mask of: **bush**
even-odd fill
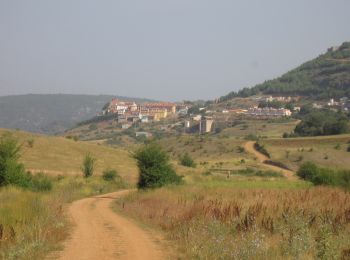
[[[335,170],[326,168],[322,168],[311,162],[307,162],[302,164],[299,169],[297,173],[298,176],[306,180],[310,181],[316,185],[325,185],[340,186],[345,188],[350,189],[350,170]]]
[[[83,162],[82,171],[83,171],[83,175],[86,179],[87,178],[93,175],[94,170],[95,166],[96,159],[89,153],[85,155]]]
[[[194,161],[190,156],[188,153],[186,153],[182,156],[180,156],[180,164],[184,166],[189,167],[195,168],[196,167],[196,163]]]
[[[270,158],[270,154],[269,153],[264,146],[264,145],[261,144],[257,142],[254,144],[254,148],[261,153],[265,155],[269,158]]]
[[[17,162],[20,156],[20,150],[21,148],[17,140],[10,135],[6,134],[1,137],[0,144],[0,186],[10,185],[10,184],[19,186],[24,187],[29,187],[29,182],[28,178],[25,173],[23,164]]]
[[[136,153],[132,156],[137,160],[137,164],[139,169],[139,174],[138,189],[157,188],[169,184],[178,184],[182,182],[182,177],[177,175],[173,168],[169,162],[169,158],[167,154],[158,146],[154,144],[147,144],[135,152]]]
[[[103,172],[102,178],[106,181],[114,181],[118,176],[119,178],[119,176],[116,170],[108,169],[104,171]]]
[[[43,173],[39,173],[33,176],[30,175],[30,173],[28,173],[29,179],[30,177],[30,189],[32,189],[34,191],[50,191],[52,188],[52,181],[48,176]]]

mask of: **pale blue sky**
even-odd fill
[[[229,92],[273,78],[322,53],[329,47],[350,40],[350,1],[346,0],[237,0],[83,0],[0,0],[0,95],[32,93],[57,93],[108,94],[170,100],[195,99],[213,99]]]

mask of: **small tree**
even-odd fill
[[[137,160],[137,164],[139,169],[139,175],[138,188],[141,189],[151,188],[155,188],[163,186],[167,184],[178,184],[182,182],[182,177],[177,175],[170,163],[168,155],[158,146],[154,144],[148,144],[137,150],[132,156]]]
[[[29,184],[29,180],[25,173],[23,164],[17,162],[20,156],[20,151],[21,147],[18,143],[17,139],[13,138],[10,134],[6,134],[0,137],[0,186],[12,184],[24,187],[27,187]]]
[[[182,156],[180,156],[180,164],[184,166],[189,167],[195,168],[196,166],[196,164],[189,154],[187,152]]]
[[[86,179],[87,178],[93,175],[94,170],[95,166],[96,159],[89,153],[85,155],[83,162],[82,171],[83,171],[83,175]]]

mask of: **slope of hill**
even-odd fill
[[[19,131],[10,131],[6,129],[0,129],[0,136],[8,133],[14,136],[22,145],[21,158],[20,160],[24,165],[26,169],[35,172],[42,171],[46,173],[55,175],[62,174],[66,174],[81,175],[81,168],[83,159],[86,153],[91,153],[97,159],[96,164],[95,174],[100,175],[106,168],[116,169],[121,176],[130,183],[135,183],[137,178],[137,168],[135,163],[127,151],[89,143],[70,140],[63,137],[48,136]]]
[[[339,47],[332,47],[327,52],[312,60],[307,62],[276,79],[270,80],[251,88],[245,88],[237,92],[232,92],[227,95],[220,98],[220,101],[225,101],[237,97],[246,97],[258,94],[287,95],[300,95],[318,99],[335,97],[350,96],[350,42],[345,42]]]
[[[6,96],[0,96],[0,127],[5,128],[19,129],[32,132],[51,134],[62,132],[67,129],[74,126],[78,122],[88,119],[96,115],[96,113],[100,112],[103,106],[115,96],[108,95],[80,95],[58,94],[27,94],[29,95]],[[126,100],[145,101],[147,100],[134,98],[118,97]]]

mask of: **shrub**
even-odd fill
[[[28,147],[33,148],[34,144],[34,139],[31,139],[27,140]]]
[[[134,153],[133,157],[137,160],[137,164],[139,169],[139,174],[138,189],[156,188],[169,184],[178,184],[182,182],[182,177],[177,175],[169,161],[169,157],[158,145],[152,144],[145,145]]]
[[[83,171],[83,175],[86,179],[87,178],[93,175],[94,170],[95,166],[96,159],[89,153],[85,155],[83,162],[82,171]]]
[[[2,186],[11,184],[23,187],[29,187],[29,180],[25,173],[23,164],[17,162],[20,156],[20,150],[21,148],[17,140],[10,135],[6,134],[1,137],[0,144],[0,185]]]
[[[43,173],[39,173],[33,176],[29,175],[30,177],[30,188],[34,191],[50,191],[52,188],[52,181],[48,176]]]
[[[196,167],[196,163],[194,161],[188,153],[186,153],[182,156],[180,156],[180,164],[184,166],[189,167],[195,168]]]
[[[322,168],[311,162],[307,162],[302,164],[299,169],[297,173],[298,176],[306,180],[310,181],[316,185],[325,185],[340,186],[345,188],[350,189],[350,170],[335,170],[327,168]]]
[[[118,176],[119,178],[119,176],[116,170],[110,169],[106,169],[108,170],[104,170],[103,173],[102,178],[106,181],[114,181]]]
[[[257,142],[254,144],[254,148],[261,153],[265,155],[269,158],[270,158],[270,155],[264,146],[264,145],[261,144]]]

